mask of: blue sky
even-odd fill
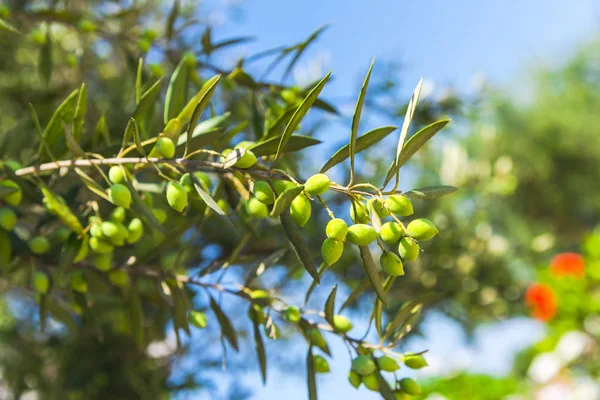
[[[464,0],[382,1],[322,0],[284,1],[248,0],[243,1],[229,0],[216,3],[214,36],[218,38],[248,35],[257,37],[257,41],[237,49],[238,54],[249,54],[302,40],[318,27],[328,23],[333,23],[302,61],[296,78],[303,79],[312,74],[322,75],[331,68],[336,79],[323,91],[326,98],[354,100],[359,86],[372,58],[382,61],[400,61],[403,66],[402,80],[407,92],[411,91],[421,75],[438,86],[451,86],[461,93],[468,93],[473,90],[475,78],[480,76],[491,82],[514,90],[527,83],[532,66],[561,64],[580,44],[593,39],[597,34],[599,25],[600,3],[596,0],[561,1],[557,0],[468,1]],[[515,320],[485,326],[478,330],[473,343],[469,343],[457,325],[438,315],[433,315],[424,322],[426,336],[414,343],[419,349],[429,348],[431,357],[441,365],[453,361],[474,371],[502,374],[510,369],[511,357],[520,345],[527,346],[526,340],[538,340],[543,331],[540,325],[526,320]],[[285,398],[291,400],[306,398],[304,377],[275,370],[266,388],[256,388],[255,399]],[[337,366],[329,377],[319,380],[321,398],[375,399],[379,397],[362,389],[356,392],[345,382],[348,366],[344,360]],[[254,373],[248,376],[249,383],[257,380]],[[345,356],[343,347],[332,350]],[[229,12],[222,12],[224,4],[229,7]]]

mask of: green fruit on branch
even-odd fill
[[[193,177],[190,173],[186,173],[182,175],[180,179],[180,183],[184,186],[185,189],[190,195],[197,196],[197,192],[194,186],[195,182],[193,178],[194,176],[200,183],[200,185],[205,191],[209,191],[212,183],[209,177],[206,173],[199,171],[193,173]]]
[[[130,192],[128,188],[122,184],[113,184],[109,189],[109,197],[112,203],[116,205],[124,208],[129,210],[132,201],[132,197]]]
[[[346,333],[350,331],[353,327],[353,325],[350,320],[346,317],[341,315],[334,315],[333,319],[333,323],[334,327],[337,332]]]
[[[29,240],[29,247],[31,251],[35,254],[36,254],[40,255],[48,252],[50,248],[50,243],[48,239],[42,236],[36,236]]]
[[[89,245],[91,249],[95,252],[100,254],[104,254],[112,252],[114,248],[110,243],[100,238],[92,236],[89,240]]]
[[[261,306],[260,306],[256,304],[253,304],[249,307],[248,312],[248,316],[250,320],[254,321],[259,324],[263,324],[266,320],[265,314]]]
[[[249,141],[241,141],[234,146],[234,149],[242,148],[247,149],[254,145],[256,143]]]
[[[406,229],[407,229],[407,233],[412,237],[417,240],[428,240],[432,238],[437,235],[439,231],[431,221],[427,219],[422,218],[411,221],[408,225]]]
[[[138,218],[133,218],[130,222],[127,228],[128,233],[127,238],[127,243],[135,243],[139,241],[143,235],[144,229],[142,221]]]
[[[93,222],[90,228],[90,235],[93,237],[103,238],[104,237],[102,229],[102,223],[100,222],[95,222],[97,221]]]
[[[246,150],[242,156],[235,162],[234,167],[242,169],[246,169],[252,167],[257,162],[257,158],[253,152],[249,150]]]
[[[401,225],[396,222],[387,222],[381,226],[380,232],[380,236],[383,241],[388,244],[394,244],[399,242],[403,235],[403,231]]]
[[[158,208],[154,208],[153,207],[152,212],[157,221],[162,224],[166,221],[167,217],[167,212],[162,209]]]
[[[327,344],[322,334],[318,328],[311,328],[309,334],[309,338],[311,343],[315,346],[319,348],[323,348],[327,346]]]
[[[409,400],[410,398],[410,397],[407,393],[400,389],[398,390],[396,390],[393,392],[396,400]]]
[[[389,216],[390,214],[388,210],[384,207],[384,203],[379,199],[375,198],[371,198],[367,203],[367,207],[370,213],[374,213],[376,214],[381,218],[385,218]]]
[[[129,286],[129,278],[127,272],[123,270],[118,269],[116,270],[110,271],[108,274],[109,281],[114,285],[120,287],[125,287]]]
[[[117,207],[111,212],[110,219],[110,220],[116,223],[121,223],[125,220],[126,214],[126,210],[122,207]]]
[[[396,360],[389,356],[385,355],[380,357],[377,360],[377,364],[380,370],[389,372],[393,372],[399,369],[400,368]]]
[[[117,239],[120,235],[120,231],[118,226],[116,223],[109,221],[105,221],[100,225],[101,227],[102,233],[106,238],[111,239]]]
[[[376,231],[372,226],[365,224],[356,224],[349,227],[348,230],[347,239],[352,243],[359,246],[366,246],[376,240],[378,235]]]
[[[12,231],[15,226],[17,221],[17,217],[15,213],[12,209],[8,208],[0,208],[0,227],[7,231]]]
[[[88,287],[87,283],[84,278],[83,273],[82,271],[73,271],[71,275],[70,284],[71,284],[71,288],[76,291],[81,293],[85,293],[88,291]]]
[[[312,176],[306,181],[305,186],[305,191],[311,195],[320,195],[326,192],[329,188],[331,183],[330,179],[327,175],[319,173]]]
[[[253,194],[260,202],[264,204],[269,205],[274,203],[275,199],[273,191],[268,183],[264,181],[255,181],[253,187]]]
[[[421,388],[419,384],[417,382],[410,378],[404,378],[399,381],[400,386],[404,392],[408,394],[413,396],[418,395],[421,393]]]
[[[311,214],[311,204],[307,197],[301,194],[296,197],[292,202],[290,206],[290,214],[298,226],[304,227],[310,218]]]
[[[379,389],[379,382],[376,374],[373,373],[373,374],[362,376],[362,382],[365,386],[367,388],[372,391],[378,391]]]
[[[248,213],[251,217],[259,219],[269,217],[269,211],[267,205],[261,202],[257,198],[253,197],[247,201],[246,205],[246,209]]]
[[[273,180],[273,185],[278,195],[282,193],[286,190],[297,186],[294,182],[283,180],[275,180],[274,182]]]
[[[355,223],[365,224],[369,223],[370,219],[366,206],[362,203],[352,202],[350,205],[350,212],[349,210],[351,220]]]
[[[187,192],[182,184],[178,182],[170,182],[167,188],[166,195],[167,201],[170,206],[176,211],[181,213],[186,207],[188,203],[188,197]]]
[[[109,180],[113,183],[122,183],[125,179],[125,175],[121,166],[113,165],[115,166],[110,167],[108,177],[109,175]]]
[[[294,306],[290,306],[285,309],[285,310],[283,314],[283,318],[287,321],[292,323],[296,323],[300,321],[301,317],[301,313],[298,307]]]
[[[341,241],[345,240],[348,230],[348,226],[344,220],[339,218],[335,218],[328,222],[326,229],[326,234],[328,238],[336,239]]]
[[[217,202],[217,204],[225,214],[229,213],[230,209],[229,203],[224,199],[219,199]]]
[[[405,261],[412,261],[416,260],[419,254],[420,250],[418,243],[417,243],[409,237],[404,237],[400,241],[398,250],[401,258]]]
[[[188,316],[188,322],[195,327],[203,329],[207,327],[207,320],[206,316],[203,312],[191,310]]]
[[[319,355],[314,355],[313,358],[314,368],[316,373],[320,373],[322,374],[330,372],[329,364],[325,358]]]
[[[3,187],[13,188],[18,189],[14,192],[6,195],[1,199],[5,202],[10,205],[16,206],[20,204],[23,195],[21,189],[17,183],[11,180],[5,180],[0,182],[0,186]]]
[[[32,287],[37,293],[46,294],[48,291],[50,286],[50,282],[49,278],[47,274],[41,271],[34,271],[31,276],[31,283]]]
[[[96,24],[92,21],[88,19],[81,19],[78,25],[81,32],[86,33],[94,33],[96,30]]]
[[[393,213],[399,216],[408,216],[414,213],[413,207],[411,201],[403,195],[391,195],[386,199],[385,204],[386,208]]]
[[[428,365],[425,359],[422,355],[408,355],[403,357],[403,361],[406,366],[412,369],[420,369],[425,367],[428,366]]]
[[[72,231],[68,227],[64,226],[59,226],[54,232],[54,236],[58,242],[65,242],[69,237]]]
[[[111,269],[112,265],[113,253],[111,252],[107,252],[105,253],[97,254],[94,261],[95,261],[95,265],[98,270],[104,271],[108,271]]]
[[[382,270],[389,275],[394,276],[400,276],[404,275],[404,271],[402,262],[400,258],[395,254],[391,252],[384,251],[380,258],[380,262]]]
[[[355,371],[351,370],[348,375],[348,379],[350,383],[354,388],[358,388],[361,384],[362,383],[361,376],[357,373]]]
[[[167,137],[159,137],[156,142],[155,149],[162,158],[168,159],[173,157],[175,153],[175,146],[174,141]]]
[[[332,265],[339,260],[343,253],[344,245],[342,241],[335,239],[331,238],[327,238],[323,243],[321,248],[321,252],[323,260],[327,266]]]
[[[352,362],[352,370],[361,376],[365,376],[371,374],[376,370],[376,366],[372,359],[370,355],[358,355]]]
[[[283,101],[288,105],[295,105],[298,101],[298,97],[295,91],[294,91],[290,89],[284,89],[280,92],[280,96]]]

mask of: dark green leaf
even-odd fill
[[[326,302],[324,311],[325,313],[325,318],[328,323],[333,327],[334,327],[334,323],[333,319],[335,311],[335,300],[337,289],[337,285],[335,285],[332,290]]]
[[[40,332],[44,333],[47,323],[47,316],[48,312],[47,305],[47,295],[45,294],[39,294],[38,301],[38,309],[40,328]]]
[[[167,124],[171,119],[176,117],[183,107],[185,102],[188,79],[188,63],[186,58],[183,57],[171,77],[166,94],[164,113],[164,123]]]
[[[131,333],[134,340],[139,350],[143,350],[145,345],[144,332],[144,318],[142,306],[140,299],[137,293],[134,289],[130,289],[128,296],[128,307],[131,326]]]
[[[140,133],[139,126],[137,122],[134,118],[131,118],[131,122],[133,127],[133,136],[135,145],[137,150],[142,156],[146,156],[147,154],[142,144]]]
[[[0,271],[5,272],[8,270],[10,262],[12,258],[12,246],[10,237],[8,233],[4,230],[0,230],[0,249],[3,249],[0,253]]]
[[[314,363],[314,358],[312,350],[312,345],[308,351],[306,362],[307,364],[307,380],[308,394],[309,400],[317,400],[316,374]]]
[[[356,154],[364,150],[377,143],[398,128],[390,125],[384,127],[376,128],[364,134],[357,139],[355,150],[355,154]],[[322,168],[320,172],[323,173],[325,172],[334,166],[345,160],[349,157],[349,143],[338,150],[327,162]]]
[[[276,217],[280,216],[283,212],[289,208],[293,200],[303,191],[304,187],[303,185],[298,186],[286,189],[285,191],[281,193],[275,201],[272,209],[270,214],[272,217]]]
[[[354,159],[356,151],[356,145],[357,139],[360,120],[363,106],[365,101],[367,89],[374,64],[374,59],[373,59],[366,76],[361,89],[359,96],[357,100],[355,111],[353,116],[349,146],[349,150],[351,170],[351,176],[354,176]]]
[[[197,192],[202,199],[207,205],[211,209],[218,215],[222,217],[233,227],[233,223],[227,215],[221,208],[208,192],[203,189],[201,184],[196,177],[192,174],[192,178],[194,181],[194,186]]]
[[[458,189],[451,186],[442,185],[438,186],[434,186],[421,188],[417,189],[413,189],[403,194],[407,197],[413,199],[426,199],[428,200],[438,198],[454,192]]]
[[[39,62],[39,70],[41,75],[47,84],[50,80],[53,68],[52,38],[51,33],[49,28],[47,28],[45,41],[40,49]]]
[[[66,149],[66,145],[62,139],[63,133],[63,129],[62,124],[70,124],[73,118],[74,114],[76,99],[80,89],[76,89],[61,103],[54,113],[44,131],[43,136],[44,140],[53,154],[57,156],[61,155]]]
[[[142,80],[143,64],[143,58],[140,57],[138,63],[137,71],[136,76],[135,92],[136,104],[139,104],[141,99]]]
[[[279,143],[275,158],[275,162],[281,153],[285,151],[288,141],[298,126],[300,122],[307,113],[320,93],[332,73],[330,71],[309,93],[300,105],[288,123],[280,140]]]
[[[211,296],[210,299],[210,306],[214,313],[217,318],[219,324],[221,328],[222,334],[235,350],[238,351],[238,341],[237,334],[232,325],[228,317],[224,313],[221,308]]]
[[[189,147],[196,126],[201,116],[209,102],[214,91],[220,79],[220,75],[217,75],[205,82],[198,94],[190,102],[195,101],[193,111],[189,120],[189,125],[187,130],[186,151],[186,155],[189,151]],[[182,122],[186,122],[189,103],[180,114],[179,118]]]
[[[310,254],[310,251],[306,242],[302,236],[299,228],[296,224],[289,211],[286,209],[281,213],[280,217],[284,230],[298,258],[303,266],[318,283],[320,280],[317,269]]]
[[[254,335],[254,339],[255,347],[259,362],[260,366],[262,380],[264,385],[266,383],[267,373],[267,362],[263,339],[260,331],[260,327],[257,321],[257,318],[253,318],[252,320]],[[252,307],[250,312],[256,312]]]
[[[173,318],[174,324],[176,329],[183,329],[190,336],[190,330],[187,316],[189,301],[187,301],[187,296],[184,290],[178,286],[177,282],[169,282],[168,284],[171,292],[171,296],[173,300]]]
[[[130,118],[127,124],[124,132],[122,141],[121,150],[122,151],[128,147],[134,132],[135,126],[134,122],[135,120],[134,118]]]
[[[405,320],[400,329],[397,333],[393,335],[393,342],[396,342],[410,332],[411,332],[414,327],[415,322],[420,315],[422,309],[422,305],[420,303],[414,307],[407,319]]]
[[[64,124],[63,125],[63,132],[66,140],[67,146],[75,156],[79,157],[83,157],[85,154],[83,150],[73,136],[72,132],[70,127]]]
[[[0,186],[0,199],[17,191],[20,190],[20,189],[16,187],[6,186]]]
[[[380,373],[377,373],[377,378],[379,382],[379,392],[382,396],[384,400],[397,400],[397,398],[393,391],[390,387],[388,383],[383,377]]]
[[[11,24],[5,21],[4,19],[0,18],[0,31],[5,31],[17,34],[20,34],[20,32]]]
[[[95,128],[93,140],[93,146],[95,147],[99,139],[102,138],[106,146],[111,146],[110,135],[106,125],[106,121],[105,114],[103,113],[97,124]]]
[[[378,297],[383,303],[386,307],[388,306],[386,293],[385,293],[381,279],[378,271],[369,249],[368,246],[359,246],[363,266],[372,285]]]
[[[72,134],[75,140],[79,145],[86,112],[87,104],[87,95],[86,88],[85,84],[82,84],[80,90],[78,99],[74,114]]]
[[[286,148],[282,152],[286,153],[298,151],[310,146],[316,145],[322,142],[309,136],[297,135],[292,135],[289,139]],[[280,139],[276,137],[255,144],[249,148],[257,157],[275,154],[277,153],[279,146]]]
[[[71,314],[65,307],[61,305],[49,298],[47,298],[46,303],[46,307],[51,316],[57,321],[62,323],[73,332],[77,332],[78,328],[76,323]]]
[[[174,25],[176,20],[179,13],[179,6],[180,0],[175,0],[172,8],[167,20],[166,31],[165,29],[166,35],[167,42],[168,41],[170,41],[173,36],[174,30]]]
[[[162,82],[162,78],[161,78],[156,82],[147,90],[143,93],[141,97],[133,114],[133,118],[139,121],[143,120],[147,112],[153,107],[156,100],[160,92]]]
[[[376,328],[379,336],[380,338],[382,335],[382,303],[378,298],[375,302],[375,304],[373,312],[375,323]]]
[[[388,325],[381,339],[383,341],[389,337],[392,333],[398,329],[401,325],[411,314],[420,310],[421,304],[415,301],[408,301],[402,306]]]
[[[317,287],[318,283],[317,281],[313,280],[307,291],[305,295],[304,304],[306,305],[308,302],[315,288]],[[329,269],[330,266],[323,262],[320,266],[318,270],[318,273],[320,277],[322,277],[324,272],[328,269]]]

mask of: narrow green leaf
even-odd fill
[[[447,119],[435,122],[423,128],[414,134],[406,143],[402,152],[400,156],[400,160],[398,164],[400,168],[430,139],[451,121]]]
[[[417,85],[409,102],[403,123],[401,130],[396,152],[395,160],[390,168],[388,176],[395,174],[398,181],[399,177],[400,159],[403,150],[405,141],[408,133],[421,92],[423,82],[423,78],[422,76]],[[384,186],[388,183],[391,178],[386,179]]]
[[[186,91],[188,80],[188,63],[185,57],[183,57],[176,68],[171,77],[166,94],[166,99],[164,111],[164,123],[166,124],[173,118],[175,118],[182,109],[184,105],[186,96]]]
[[[270,124],[262,138],[264,140],[281,136],[285,127],[289,122],[292,117],[297,110],[299,106],[293,106],[288,108],[278,117]]]
[[[354,159],[356,151],[356,145],[358,133],[359,126],[362,110],[365,100],[370,77],[371,75],[375,60],[373,59],[366,76],[361,89],[359,96],[357,100],[355,111],[353,116],[349,146],[349,150],[351,170],[351,176],[354,177]]]
[[[20,188],[5,186],[0,186],[0,199],[4,198],[4,197],[13,193],[21,189],[18,189]]]
[[[300,122],[307,113],[320,93],[332,73],[330,71],[309,93],[300,105],[288,123],[281,137],[275,157],[275,163],[282,151],[285,151],[287,144],[292,134],[296,129]]]
[[[146,156],[147,154],[142,144],[140,130],[137,121],[133,118],[130,119],[131,122],[133,127],[132,131],[135,145],[137,150],[142,156]]]
[[[236,351],[238,351],[238,341],[237,334],[230,321],[221,308],[210,295],[210,306],[216,317],[221,328],[222,334],[225,338]]]
[[[328,323],[333,327],[334,323],[333,319],[335,311],[335,300],[337,289],[337,285],[335,285],[332,290],[326,302],[324,311],[325,313],[325,318]]]
[[[78,327],[70,312],[63,306],[49,298],[47,298],[46,303],[46,307],[51,316],[56,320],[64,324],[73,333],[78,331]]]
[[[379,382],[379,392],[382,396],[384,400],[397,400],[397,398],[390,386],[383,376],[378,372],[377,374],[377,378]]]
[[[0,271],[5,272],[8,270],[12,256],[12,246],[10,237],[8,233],[4,230],[0,230],[0,247],[2,250],[0,253]]]
[[[359,246],[363,266],[372,285],[378,297],[383,303],[388,308],[387,297],[383,287],[380,276],[368,246]]]
[[[308,136],[300,135],[292,135],[289,139],[286,148],[281,152],[289,153],[301,150],[307,147],[319,144],[321,143],[321,141]],[[276,137],[253,145],[249,149],[258,157],[276,154],[279,148],[280,139]]]
[[[76,157],[81,157],[85,156],[85,153],[73,136],[71,129],[71,128],[63,123],[63,132],[66,140],[67,146],[73,153]]]
[[[184,290],[177,285],[177,282],[169,282],[168,285],[170,289],[173,302],[173,319],[176,329],[183,329],[190,336],[190,331],[189,324],[187,316],[188,309],[188,305],[187,296]]]
[[[79,144],[84,123],[85,116],[87,107],[87,93],[85,84],[82,84],[80,90],[74,114],[72,134],[77,144]]]
[[[272,217],[276,217],[280,216],[283,212],[289,208],[293,200],[303,191],[304,187],[305,186],[301,185],[295,187],[289,188],[282,192],[275,201],[272,209],[270,214]]]
[[[62,246],[59,258],[59,284],[62,286],[66,284],[65,280],[66,276],[66,272],[69,267],[71,267],[80,248],[81,242],[75,234],[71,234],[67,240]]]
[[[309,400],[317,400],[316,374],[314,363],[314,358],[312,350],[312,346],[310,346],[308,352],[306,361],[307,365],[307,380],[308,394]]]
[[[267,376],[267,362],[265,349],[263,339],[260,330],[260,326],[258,322],[256,317],[252,319],[254,338],[255,348],[259,362],[263,384],[267,383],[266,382]],[[251,312],[256,312],[255,310],[251,307]]]
[[[53,154],[60,157],[66,150],[66,145],[62,139],[63,135],[63,128],[62,124],[69,124],[73,121],[76,99],[80,89],[76,89],[61,103],[54,113],[44,131],[43,136],[44,140]]]
[[[216,116],[203,121],[194,127],[192,136],[193,146],[197,148],[201,148],[211,143],[216,139],[223,134],[222,130],[218,128],[222,124],[227,121],[231,114],[227,112],[222,115]],[[181,146],[187,144],[187,135],[180,135],[177,141],[177,146]]]
[[[407,197],[413,199],[425,199],[429,200],[441,197],[454,192],[458,189],[456,187],[444,185],[434,186],[421,188],[417,189],[413,189],[403,194]]]
[[[297,256],[301,263],[315,281],[319,282],[320,280],[316,266],[313,261],[307,244],[302,236],[299,228],[296,224],[289,211],[286,209],[281,213],[280,217],[284,230]]]
[[[154,106],[155,102],[159,95],[162,83],[162,78],[160,78],[147,90],[141,96],[139,101],[133,114],[133,118],[139,121],[142,121],[146,115],[147,112]]]
[[[242,86],[254,89],[257,87],[256,83],[252,77],[252,76],[247,73],[241,68],[237,66],[226,78],[233,81]]]
[[[382,341],[385,341],[392,333],[398,329],[401,325],[411,314],[420,310],[421,306],[420,302],[414,301],[409,301],[402,305],[402,306],[387,326],[383,336],[381,338]]]
[[[357,299],[360,295],[371,287],[371,284],[368,278],[367,278],[362,281],[359,284],[351,293],[349,296],[342,305],[338,313],[340,313]]]
[[[143,64],[143,59],[141,56],[138,61],[137,73],[136,73],[135,94],[136,104],[139,104],[141,99],[142,82]]]
[[[106,200],[106,201],[110,201],[108,196],[106,193],[104,188],[97,182],[80,168],[74,168],[75,171],[79,176],[88,189],[100,197]]]
[[[194,184],[196,191],[209,208],[215,212],[218,215],[222,217],[229,223],[232,228],[234,225],[230,218],[227,215],[221,208],[208,192],[203,189],[201,184],[195,176],[191,174]]]
[[[139,350],[143,350],[145,345],[144,333],[144,329],[143,324],[144,318],[142,306],[140,299],[137,293],[134,289],[130,289],[128,296],[128,307],[131,326],[131,333],[134,340]]]
[[[47,204],[56,214],[62,222],[75,232],[79,234],[83,232],[83,228],[76,215],[74,215],[69,207],[65,204],[63,200],[56,196],[55,196],[45,185],[41,187],[42,194],[43,194]]]
[[[305,295],[304,304],[306,305],[310,299],[311,296],[315,288],[317,287],[318,283],[317,281],[313,280],[307,291]],[[329,269],[330,266],[323,262],[320,266],[318,270],[319,277],[322,277],[324,272],[328,269]]]
[[[314,32],[303,42],[296,46],[296,53],[286,68],[283,77],[284,81],[300,58],[304,52],[325,30],[329,28],[330,24],[327,24],[317,29],[315,32]]]
[[[175,0],[172,8],[167,20],[166,29],[165,28],[167,42],[168,41],[172,39],[174,31],[174,25],[179,13],[179,6],[180,0]]]
[[[394,126],[386,126],[384,127],[376,128],[364,134],[357,139],[355,150],[355,154],[356,154],[364,150],[377,143],[398,128]],[[321,169],[320,173],[323,173],[345,160],[349,157],[349,143],[338,150],[327,162]]]
[[[130,118],[127,124],[124,132],[122,141],[121,150],[119,154],[128,147],[132,137],[134,133],[135,126],[134,122],[135,120],[134,118]]]
[[[201,116],[209,102],[219,82],[221,75],[216,75],[204,83],[201,89],[198,93],[186,106],[178,116],[179,120],[184,124],[189,121],[189,125],[187,131],[187,139],[186,143],[190,143],[196,126]]]
[[[4,20],[5,19],[0,18],[0,29],[1,31],[5,31],[17,34],[21,34],[19,30],[18,30],[11,24]]]
[[[374,311],[373,309],[373,314],[375,322],[375,326],[379,336],[380,338],[382,335],[383,330],[382,327],[382,312],[383,310],[382,303],[378,298],[375,302]]]
[[[46,36],[44,44],[40,47],[39,62],[39,70],[42,77],[47,84],[50,81],[53,68],[52,38],[51,33],[49,27],[46,30]]]
[[[422,304],[419,303],[416,307],[414,307],[407,319],[403,323],[401,328],[393,336],[392,342],[396,342],[401,339],[407,334],[411,332],[415,325],[415,321],[417,320],[420,315],[422,308]]]
[[[106,147],[111,145],[110,135],[107,128],[105,114],[103,113],[96,126],[94,132],[93,143],[94,149],[98,142],[99,138],[102,138]]]

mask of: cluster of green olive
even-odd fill
[[[352,365],[348,377],[349,381],[353,387],[357,388],[362,384],[371,391],[379,391],[379,385],[378,372],[396,372],[400,367],[397,359],[387,355],[384,355],[376,358],[365,349],[359,349],[363,352],[352,360]],[[418,383],[410,378],[404,378],[397,381],[394,393],[397,399],[401,400],[421,393],[421,389]],[[412,369],[419,369],[427,366],[425,359],[420,355],[408,355],[401,358],[401,361],[408,367]]]

